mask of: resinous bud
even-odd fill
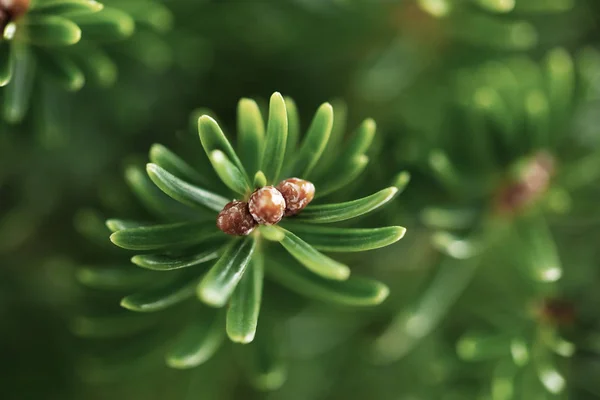
[[[306,180],[295,178],[290,178],[282,181],[278,184],[277,188],[285,200],[286,205],[285,212],[285,216],[292,216],[297,214],[309,204],[313,200],[315,193],[315,188],[314,184]]]
[[[257,224],[256,222],[250,213],[247,202],[234,200],[234,201],[228,203],[218,215],[216,224],[219,229],[225,233],[230,235],[243,236],[248,235],[255,229]]]

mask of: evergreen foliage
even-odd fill
[[[264,0],[259,2],[170,0],[0,0],[0,358],[7,361],[1,380],[1,399],[364,399],[517,400],[598,398],[598,240],[600,55],[598,51],[600,3],[595,0]],[[315,185],[314,198],[308,205],[291,199],[280,182],[297,177]],[[294,216],[288,205],[307,205]],[[258,193],[277,200],[264,204]],[[310,202],[311,185],[301,195]],[[235,199],[234,211],[223,211]]]
[[[239,100],[237,112],[238,143],[235,150],[215,120],[206,114],[198,117],[198,129],[201,146],[194,146],[199,153],[204,149],[206,156],[194,157],[196,168],[162,145],[152,145],[145,171],[134,165],[127,168],[125,178],[132,191],[149,213],[143,221],[127,219],[110,219],[105,223],[112,233],[110,240],[119,247],[141,253],[131,256],[131,263],[148,271],[123,270],[123,259],[116,265],[82,268],[78,274],[79,282],[97,289],[133,290],[121,300],[121,307],[136,312],[161,314],[147,319],[134,315],[95,316],[83,315],[75,318],[75,332],[82,336],[128,338],[154,328],[161,321],[175,338],[166,346],[161,334],[149,333],[154,339],[148,353],[167,346],[165,358],[170,367],[183,369],[195,367],[209,360],[223,343],[225,332],[231,341],[244,344],[250,343],[251,358],[262,359],[268,356],[267,366],[252,365],[251,380],[260,389],[277,389],[283,382],[282,363],[270,349],[270,338],[276,337],[273,311],[265,316],[267,327],[258,330],[259,337],[254,341],[262,306],[263,279],[265,275],[278,284],[301,295],[343,306],[373,306],[382,302],[388,297],[388,287],[372,279],[351,276],[349,267],[320,252],[353,252],[377,249],[394,243],[404,235],[405,229],[397,226],[366,229],[320,226],[357,218],[373,211],[393,200],[408,182],[408,174],[400,173],[394,185],[364,198],[340,203],[324,203],[320,199],[340,190],[359,175],[367,164],[367,152],[375,134],[375,122],[370,119],[363,121],[353,135],[344,139],[343,120],[334,125],[334,110],[328,102],[319,107],[306,133],[302,135],[295,103],[275,92],[271,97],[266,125],[257,103],[249,99]],[[271,226],[261,225],[246,237],[228,236],[215,226],[216,215],[233,197],[246,200],[253,190],[278,181],[281,176],[309,178],[315,182],[317,200],[287,222]],[[95,236],[103,232],[96,219],[84,216],[79,222],[81,231]],[[198,306],[198,299],[207,306]]]

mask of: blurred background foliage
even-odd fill
[[[600,3],[595,0],[266,0],[257,2],[170,0],[106,0],[104,10],[115,9],[136,26],[132,33],[98,44],[91,40],[106,33],[106,26],[86,38],[84,26],[79,44],[41,48],[48,55],[78,57],[93,66],[78,91],[64,91],[47,60],[41,60],[25,85],[32,95],[20,122],[3,114],[0,126],[0,323],[1,395],[2,399],[213,399],[246,398],[293,399],[592,399],[600,397],[600,336],[598,272],[600,141],[598,103],[600,96]],[[388,185],[399,171],[408,170],[413,177],[404,194],[387,208],[359,221],[365,227],[400,223],[409,229],[404,240],[390,247],[350,257],[354,271],[389,284],[391,297],[377,309],[353,310],[304,301],[273,287],[265,294],[279,300],[282,310],[275,322],[286,345],[287,381],[279,390],[267,393],[252,388],[230,350],[221,351],[210,363],[188,371],[174,371],[148,358],[134,374],[125,361],[136,349],[122,343],[123,355],[93,379],[85,375],[89,351],[102,355],[109,346],[101,339],[80,339],[74,317],[88,304],[117,309],[119,298],[88,292],[78,284],[75,273],[80,266],[109,261],[112,249],[89,242],[81,220],[94,217],[88,210],[136,209],[122,178],[123,166],[143,158],[153,142],[175,147],[194,109],[214,110],[228,133],[235,133],[235,106],[241,96],[266,100],[276,90],[296,100],[304,127],[319,104],[326,100],[336,101],[350,128],[369,116],[377,121],[378,133],[367,172],[349,189],[358,198]],[[16,35],[11,46],[36,53],[37,45]],[[102,63],[86,61],[86,45],[102,50]],[[94,72],[115,72],[115,81],[93,84]],[[2,104],[10,104],[10,83],[0,90]],[[37,7],[52,0],[31,1]]]

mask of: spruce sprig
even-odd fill
[[[87,81],[101,87],[111,86],[116,80],[118,68],[112,57],[103,47],[108,44],[122,41],[132,36],[137,24],[148,26],[152,29],[163,31],[171,25],[171,15],[167,9],[151,0],[115,2],[114,6],[93,0],[51,0],[30,2],[25,0],[18,0],[12,4],[22,4],[22,14],[0,21],[0,27],[3,34],[0,38],[0,87],[5,86],[3,104],[3,118],[9,123],[18,123],[23,119],[29,107],[35,85],[34,80],[39,75],[66,91],[79,91]]]
[[[491,391],[500,390],[499,398],[511,397],[515,393],[525,393],[536,385],[553,394],[563,393],[567,381],[560,370],[560,362],[554,355],[572,357],[576,345],[561,337],[559,322],[549,304],[562,295],[563,267],[558,246],[553,236],[553,227],[573,217],[571,193],[594,190],[592,182],[597,180],[600,157],[598,143],[577,130],[572,116],[595,104],[598,98],[597,86],[599,58],[597,52],[588,48],[573,58],[565,49],[554,49],[539,63],[520,57],[489,63],[473,71],[460,71],[455,78],[455,104],[449,114],[458,130],[451,135],[438,136],[440,147],[429,152],[425,165],[448,199],[439,202],[454,205],[450,208],[441,205],[424,209],[423,222],[433,230],[432,245],[445,255],[433,279],[417,300],[397,313],[389,328],[374,342],[373,353],[378,361],[389,362],[405,356],[438,327],[461,296],[468,296],[468,288],[479,270],[487,268],[488,280],[495,280],[488,296],[498,309],[487,308],[480,323],[474,322],[470,330],[458,341],[457,351],[460,358],[467,361],[487,362],[498,374],[490,377]],[[536,377],[521,386],[514,378],[528,375]]]
[[[322,252],[356,252],[380,248],[394,243],[404,235],[405,229],[397,226],[363,229],[323,226],[323,224],[346,221],[372,212],[393,200],[408,182],[408,174],[402,173],[393,186],[361,199],[339,203],[326,203],[321,199],[351,183],[367,164],[361,162],[358,171],[344,168],[357,160],[364,160],[376,129],[373,120],[366,120],[353,135],[340,146],[325,151],[332,134],[343,135],[340,130],[333,129],[333,108],[327,103],[320,107],[304,137],[300,137],[299,119],[293,101],[275,93],[271,98],[266,128],[256,102],[243,98],[238,105],[238,142],[236,150],[214,118],[204,115],[197,119],[200,142],[220,184],[211,184],[212,176],[199,170],[162,145],[153,145],[145,174],[140,168],[130,167],[125,176],[135,194],[157,222],[110,219],[106,224],[112,232],[111,241],[120,247],[142,253],[133,255],[131,262],[145,270],[151,270],[156,280],[153,286],[128,295],[121,300],[122,307],[137,312],[158,312],[189,301],[196,303],[195,298],[206,305],[203,319],[186,325],[166,353],[167,364],[176,368],[190,368],[205,362],[222,345],[223,325],[230,340],[240,343],[254,342],[261,308],[264,275],[290,290],[310,298],[344,306],[375,306],[388,297],[388,288],[381,282],[351,275],[348,265],[335,260]],[[246,200],[257,187],[276,183],[281,177],[313,178],[318,200],[304,208],[297,216],[287,217],[278,225],[261,225],[247,236],[229,236],[215,226],[216,215],[233,198]],[[255,380],[271,388],[280,384],[281,374],[267,370]],[[253,351],[264,352],[265,338],[274,335],[264,330],[274,324],[267,315],[267,327],[259,330]],[[93,286],[95,272],[101,281],[104,273],[100,270],[86,270],[86,285]]]

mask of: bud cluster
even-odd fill
[[[259,225],[275,225],[285,216],[292,216],[297,214],[313,200],[315,192],[315,187],[311,182],[297,178],[290,178],[280,182],[277,186],[265,186],[254,191],[247,202],[235,200],[227,204],[217,216],[217,228],[230,235],[248,235]]]

